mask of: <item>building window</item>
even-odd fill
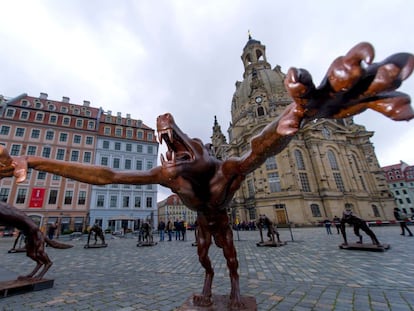
[[[37,174],[37,180],[45,180],[46,178],[46,172],[39,171]]]
[[[92,130],[95,129],[95,122],[93,121],[88,121],[88,129]]]
[[[274,172],[275,173],[269,173],[268,176],[269,189],[271,193],[278,192],[280,192],[281,191],[280,180],[278,173]]]
[[[312,215],[314,217],[321,217],[321,213],[320,210],[319,205],[315,204],[311,204],[310,206]]]
[[[301,182],[302,191],[307,192],[311,192],[311,190],[308,178],[307,173],[301,172],[300,174],[299,172],[300,184]]]
[[[153,146],[147,146],[147,153],[149,154],[153,154]]]
[[[8,126],[3,126],[5,125],[1,126],[0,133],[0,135],[9,135],[10,131],[10,127]]]
[[[85,205],[86,201],[86,191],[79,191],[78,200],[78,204],[81,205]]]
[[[84,153],[83,162],[86,163],[90,163],[91,161],[91,152],[86,152]]]
[[[267,171],[268,170],[275,170],[277,169],[277,165],[275,156],[270,156],[272,157],[267,158],[265,163]]]
[[[85,141],[86,145],[92,145],[93,143],[93,137],[89,136],[87,136]]]
[[[296,160],[297,168],[300,170],[306,170],[305,165],[302,153],[301,151],[296,149],[294,152],[295,160]]]
[[[135,197],[134,203],[134,207],[137,208],[141,208],[141,197],[137,196],[138,197]]]
[[[35,121],[38,122],[43,122],[44,118],[44,113],[38,112],[36,114]]]
[[[18,156],[20,155],[21,145],[19,145],[13,144],[10,151],[10,155],[13,156]]]
[[[49,158],[50,158],[51,152],[51,147],[46,146],[44,147],[43,148],[42,153],[42,157]]]
[[[118,158],[114,158],[113,161],[113,165],[112,167],[116,169],[119,169],[120,167],[120,159]]]
[[[78,162],[79,158],[79,151],[77,150],[72,150],[71,153],[71,161],[76,162]]]
[[[146,200],[146,206],[147,208],[151,208],[152,206],[152,197],[147,197]]]
[[[142,140],[143,138],[143,131],[139,131],[141,130],[137,131],[137,139]]]
[[[56,124],[58,119],[57,115],[50,115],[49,119],[49,123],[54,124]]]
[[[25,129],[23,128],[16,128],[15,135],[17,137],[23,137],[25,133]]]
[[[102,157],[101,160],[101,165],[106,166],[108,166],[108,157]]]
[[[66,191],[65,192],[64,204],[68,205],[72,204],[73,192],[74,191],[68,190]]]
[[[380,217],[380,214],[377,206],[376,205],[372,205],[372,209],[373,211],[374,217]]]
[[[83,120],[81,119],[76,119],[76,127],[78,128],[82,128],[83,126]]]
[[[40,130],[38,129],[33,129],[31,133],[31,138],[34,139],[39,139],[40,135]]]
[[[15,203],[18,204],[24,204],[26,199],[27,191],[27,189],[18,189]]]
[[[116,208],[117,206],[117,196],[113,195],[110,197],[110,207],[112,208]]]
[[[149,170],[153,168],[153,161],[148,160],[146,163],[146,170]]]
[[[128,208],[129,206],[129,196],[123,196],[123,208]]]
[[[133,133],[132,129],[127,129],[126,132],[126,137],[128,138],[132,138],[133,137]]]
[[[60,133],[59,141],[62,142],[67,142],[68,136],[68,134],[66,133]]]
[[[254,182],[253,184],[253,179],[249,179],[248,181],[247,179],[247,185],[249,197],[254,197],[255,193]]]
[[[70,121],[71,121],[70,117],[63,117],[62,125],[63,124],[65,126],[70,126]]]
[[[131,160],[130,159],[126,159],[125,162],[125,169],[131,169]]]
[[[96,206],[99,207],[104,207],[104,195],[98,195],[97,198]]]
[[[115,136],[121,137],[122,135],[122,128],[118,127],[115,129]]]
[[[153,134],[151,133],[147,133],[147,139],[148,141],[152,141],[153,139]]]
[[[80,144],[81,142],[81,136],[79,135],[74,135],[73,139],[73,143],[76,144]]]
[[[27,155],[36,155],[37,147],[35,146],[28,146],[27,151]]]
[[[137,146],[137,153],[142,153],[143,151],[143,146],[139,144]]]
[[[345,189],[343,181],[340,173],[336,172],[334,174],[333,172],[334,179],[337,187],[339,191],[344,192],[345,192]]]
[[[10,189],[6,188],[1,188],[0,191],[0,202],[7,202],[9,195]]]
[[[132,144],[128,143],[126,145],[126,151],[131,152],[132,150]]]
[[[29,118],[30,113],[27,111],[21,111],[20,114],[20,119],[23,120],[28,120]]]
[[[121,143],[119,142],[115,142],[114,149],[117,150],[121,150]]]
[[[327,151],[327,155],[331,169],[334,170],[339,170],[339,168],[336,158],[335,153],[334,155],[333,151],[329,150]]]
[[[15,110],[10,108],[9,107],[6,111],[6,115],[4,115],[8,118],[13,118],[15,114]]]
[[[59,148],[58,150],[57,148],[56,159],[59,160],[64,160],[65,154],[65,149],[63,149]]]
[[[48,204],[56,204],[57,202],[57,200],[58,190],[50,190],[49,195]]]
[[[105,140],[104,142],[103,140],[102,147],[104,149],[109,149],[110,145],[110,142]]]
[[[48,140],[53,140],[54,138],[54,131],[50,130],[46,131],[45,139]]]
[[[141,171],[143,168],[142,161],[141,160],[137,160],[136,163],[136,170],[137,170]]]

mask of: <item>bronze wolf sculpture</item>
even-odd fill
[[[411,120],[414,116],[414,112],[410,104],[410,97],[403,93],[395,91],[412,72],[414,67],[414,56],[407,53],[395,54],[378,63],[373,63],[374,49],[369,43],[359,43],[344,56],[337,58],[329,68],[326,76],[319,87],[315,87],[310,74],[304,69],[290,68],[285,79],[285,86],[293,101],[278,118],[271,122],[256,136],[251,139],[251,148],[242,157],[232,157],[225,160],[215,159],[200,139],[191,139],[176,124],[171,114],[167,113],[156,118],[159,143],[165,142],[168,148],[165,156],[161,155],[161,165],[146,171],[116,171],[106,167],[66,162],[33,156],[9,157],[6,149],[0,150],[3,166],[0,170],[0,177],[16,176],[18,183],[25,179],[28,168],[44,171],[92,184],[102,185],[115,183],[120,184],[159,184],[168,188],[178,195],[186,206],[198,213],[197,249],[199,260],[205,271],[204,285],[200,295],[195,295],[193,299],[195,305],[208,306],[212,304],[212,284],[214,273],[208,252],[213,239],[217,246],[221,248],[226,259],[231,281],[230,308],[242,307],[239,284],[238,262],[226,208],[248,174],[258,168],[270,156],[276,155],[284,149],[304,124],[318,118],[346,118],[360,113],[369,108],[377,111],[394,120]]]
[[[72,247],[72,245],[61,243],[50,239],[42,233],[32,219],[23,212],[16,208],[6,203],[0,202],[0,223],[4,225],[12,226],[20,230],[25,235],[26,239],[25,247],[27,256],[36,262],[36,265],[33,271],[27,275],[18,277],[18,279],[42,279],[45,274],[53,264],[45,251],[45,244],[54,248],[63,249]]]

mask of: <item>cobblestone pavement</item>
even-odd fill
[[[327,235],[324,228],[313,228],[293,229],[293,243],[288,229],[280,229],[281,239],[289,242],[286,246],[275,248],[257,247],[259,231],[234,233],[236,247],[238,252],[240,280],[242,295],[255,296],[259,311],[266,310],[356,310],[360,311],[373,310],[414,310],[414,237],[400,237],[399,227],[372,227],[380,241],[391,244],[391,249],[385,252],[373,252],[342,250],[337,247],[342,242],[340,234]],[[162,242],[153,247],[137,247],[135,238],[108,239],[108,248],[94,249],[84,249],[85,240],[70,241],[75,247],[66,250],[46,249],[54,264],[46,276],[55,280],[54,288],[0,299],[0,310],[113,310],[117,311],[150,310],[171,311],[181,306],[193,293],[200,292],[202,288],[204,272],[199,263],[195,248],[191,244],[194,240],[194,233],[190,231],[187,241]],[[22,274],[30,272],[35,264],[24,253],[8,254],[13,238],[0,238],[0,261],[3,268]],[[212,245],[210,254],[215,270],[213,293],[226,295],[230,290],[227,268],[221,250]],[[354,241],[352,230],[348,228],[349,240]]]

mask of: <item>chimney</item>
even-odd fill
[[[131,118],[131,114],[126,114],[126,118],[129,119]]]
[[[90,101],[84,100],[83,102],[83,106],[88,107],[90,107]]]
[[[47,99],[48,98],[48,94],[46,93],[41,92],[39,98],[40,99]]]
[[[67,103],[69,103],[70,99],[69,97],[63,96],[62,98],[62,102]]]

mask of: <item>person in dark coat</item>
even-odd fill
[[[409,236],[413,236],[412,232],[410,230],[407,225],[406,220],[407,222],[408,218],[406,214],[401,212],[399,208],[394,208],[394,216],[395,218],[399,223],[401,230],[401,235],[405,235],[405,231],[407,231]]]

